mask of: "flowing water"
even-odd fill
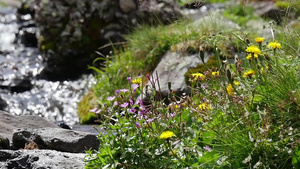
[[[0,11],[0,97],[6,106],[3,109],[15,115],[38,115],[55,122],[62,121],[68,125],[72,125],[78,123],[77,108],[77,104],[80,100],[86,91],[94,81],[92,75],[84,75],[76,81],[61,81],[53,82],[37,78],[44,68],[43,59],[37,48],[33,47],[25,47],[21,38],[24,30],[19,31],[20,25],[17,20],[16,9],[12,8],[2,8]],[[35,31],[35,27],[28,27],[26,32]],[[26,19],[31,16],[22,16]]]

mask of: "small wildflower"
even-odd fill
[[[198,80],[202,81],[205,80],[206,76],[204,74],[200,73],[194,73],[190,75],[193,79],[192,81],[197,81]]]
[[[171,118],[175,117],[176,114],[174,113],[170,113],[170,116]]]
[[[243,76],[245,78],[251,76],[255,73],[253,70],[248,70],[250,71],[245,72]]]
[[[281,44],[276,41],[272,42],[271,41],[268,45],[268,48],[276,50],[274,49],[281,49]]]
[[[247,60],[251,60],[252,59],[252,55],[253,54],[249,53],[246,58]]]
[[[120,90],[117,90],[115,91],[117,96],[118,95],[120,94]]]
[[[142,82],[142,78],[138,78],[131,81],[133,82],[131,83],[136,84],[141,84]]]
[[[108,101],[113,101],[115,98],[115,96],[110,96],[108,97],[107,98]]]
[[[130,109],[130,111],[131,113],[135,113],[137,110],[134,108]]]
[[[215,71],[217,72],[212,72],[212,75],[215,77],[219,77],[219,71]]]
[[[127,79],[129,82],[130,84],[131,82],[131,77],[127,77]]]
[[[258,54],[254,54],[254,58],[258,58]]]
[[[120,105],[122,108],[126,108],[129,104],[130,103],[126,102]]]
[[[160,139],[167,139],[175,136],[175,134],[171,131],[165,131],[160,135]]]
[[[264,40],[264,38],[262,37],[259,37],[255,38],[255,41],[258,43],[262,43]]]
[[[136,127],[138,128],[142,127],[141,126],[139,122],[136,122]]]
[[[207,146],[206,146],[202,148],[209,152],[211,152],[211,147]]]
[[[97,111],[97,107],[93,108],[95,109],[90,109],[89,112],[91,112],[95,113]]]
[[[248,47],[247,46],[246,52],[254,54],[261,54],[261,51],[260,50],[257,46],[251,45]]]
[[[205,103],[202,103],[197,107],[201,110],[210,110],[211,108],[211,107],[208,103],[204,102]]]
[[[114,107],[115,106],[119,105],[117,101],[115,101],[114,103]]]
[[[100,109],[96,111],[95,114],[99,114],[101,111],[101,109]]]
[[[121,92],[126,93],[128,90],[129,89],[120,89]]]
[[[233,83],[235,86],[239,86],[239,82],[237,81],[233,81]]]
[[[228,84],[227,87],[227,91],[229,95],[233,95],[234,93],[234,89],[231,84]]]

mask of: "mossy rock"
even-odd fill
[[[209,60],[204,64],[199,64],[196,68],[192,68],[188,70],[185,74],[185,79],[186,83],[190,85],[189,76],[193,73],[202,73],[212,68],[214,68],[218,67],[219,64],[217,59],[216,56],[211,56]]]
[[[95,123],[96,118],[95,113],[91,113],[90,110],[98,106],[96,99],[97,99],[95,93],[93,91],[89,91],[85,96],[84,95],[82,99],[78,104],[78,109],[77,107],[78,114],[80,121],[81,124],[88,124]]]

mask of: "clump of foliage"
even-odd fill
[[[204,72],[191,74],[190,78],[193,95],[177,97],[170,91],[168,99],[171,104],[167,105],[154,94],[147,103],[135,97],[137,93],[142,93],[142,83],[135,83],[128,77],[126,89],[116,90],[116,94],[107,98],[109,103],[98,111],[98,114],[107,114],[105,123],[100,126],[108,133],[98,135],[101,145],[99,150],[95,152],[90,151],[86,158],[88,162],[86,168],[229,168],[291,168],[299,166],[299,149],[300,135],[299,131],[300,95],[300,72],[299,67],[300,61],[298,52],[292,57],[285,53],[286,46],[276,41],[259,38],[246,40],[234,33],[232,34],[245,44],[245,57],[237,58],[235,62],[223,62],[215,67]],[[146,75],[146,78],[151,84],[146,88],[155,94],[158,90],[155,85],[160,80]],[[218,49],[215,48],[216,56],[220,57]]]
[[[89,67],[97,72],[96,76],[97,83],[92,90],[95,93],[99,107],[103,107],[107,102],[106,97],[110,96],[115,93],[115,88],[125,88],[127,84],[127,80],[126,77],[131,76],[134,78],[143,76],[152,72],[165,52],[169,50],[176,52],[186,52],[190,53],[197,52],[201,49],[207,51],[212,51],[214,47],[211,43],[207,42],[218,40],[215,37],[222,39],[222,43],[218,43],[218,47],[220,52],[223,57],[232,57],[232,51],[239,51],[241,48],[241,43],[232,40],[234,37],[226,31],[228,27],[224,25],[221,16],[217,15],[213,15],[212,17],[219,20],[212,21],[210,17],[207,17],[199,22],[195,23],[188,20],[186,21],[177,21],[179,22],[167,26],[161,25],[154,27],[150,27],[146,25],[136,30],[131,34],[126,37],[128,43],[124,45],[124,49],[119,51],[115,50],[114,55],[95,60],[94,66]],[[83,112],[78,112],[81,114],[88,114],[88,108],[82,108]],[[143,82],[147,82],[147,78],[143,78]],[[97,63],[103,63],[104,60],[104,65],[101,66]]]

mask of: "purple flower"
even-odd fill
[[[142,127],[141,126],[139,122],[136,122],[136,127],[138,128]]]
[[[133,90],[133,93],[135,93],[137,88],[139,87],[139,84],[132,84],[131,86]]]
[[[127,79],[129,82],[130,84],[131,82],[131,77],[127,77]]]
[[[129,103],[130,101],[130,106],[133,106],[134,103],[132,99],[132,96],[130,96]]]
[[[117,101],[115,101],[114,103],[114,107],[115,106],[119,105]]]
[[[117,96],[118,95],[120,94],[120,90],[117,90],[115,91]]]
[[[175,117],[176,114],[174,113],[170,113],[170,116],[171,118]]]
[[[99,110],[94,113],[98,114],[102,111],[101,110],[100,108]]]
[[[142,100],[138,98],[138,101],[140,106],[144,106],[144,104]]]
[[[97,107],[93,108],[95,109],[90,109],[89,112],[91,112],[95,113],[97,111]]]
[[[150,79],[150,77],[147,73],[146,76],[148,79],[149,81]]]
[[[130,110],[131,113],[135,113],[137,110],[133,108],[131,109]]]
[[[108,101],[113,101],[115,98],[115,96],[110,96],[108,97],[107,98]]]
[[[120,105],[122,108],[126,108],[129,104],[130,103],[126,102]]]
[[[154,119],[152,117],[151,119],[148,119],[145,121],[149,123],[153,122]]]
[[[206,150],[209,152],[211,152],[211,148],[209,146],[206,146],[202,148]]]
[[[126,93],[128,90],[129,89],[120,89],[121,92]]]

